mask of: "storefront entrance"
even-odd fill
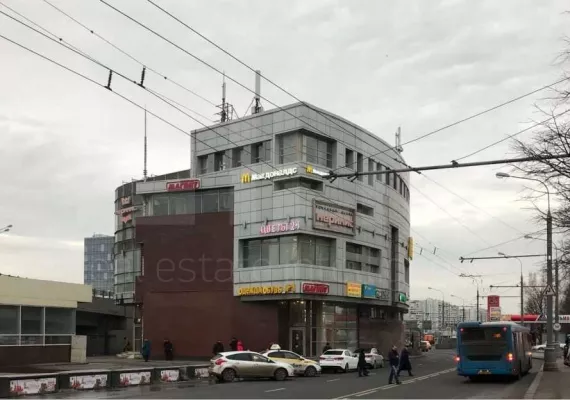
[[[290,328],[289,342],[292,351],[298,354],[302,355],[306,355],[305,350],[305,329],[303,328],[293,327],[295,328]]]

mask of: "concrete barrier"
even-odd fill
[[[56,393],[62,390],[104,390],[112,388],[119,388],[163,383],[167,384],[180,381],[195,380],[209,380],[209,364],[199,365],[167,366],[140,368],[131,368],[111,370],[87,370],[65,371],[56,373],[36,374],[8,374],[0,375],[0,398],[15,397],[26,395],[44,395]]]

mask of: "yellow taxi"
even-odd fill
[[[291,351],[286,350],[282,350],[279,346],[273,345],[270,350],[269,350],[261,354],[277,362],[286,363],[292,366],[296,375],[300,375],[310,377],[314,377],[321,374],[321,366],[315,361],[303,357]]]

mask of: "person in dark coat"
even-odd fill
[[[216,355],[219,353],[225,352],[224,351],[224,347],[221,341],[217,341],[214,345],[212,350],[214,355]]]
[[[412,368],[409,356],[409,352],[407,347],[404,347],[401,352],[400,357],[400,359],[398,371],[398,377],[400,374],[400,372],[404,370],[408,372],[409,376],[413,376],[412,372]]]
[[[236,337],[233,337],[230,342],[229,345],[231,351],[237,351],[238,349],[237,350],[238,341]]]
[[[398,351],[396,346],[393,346],[393,347],[388,356],[390,368],[389,383],[390,384],[392,384],[394,379],[397,385],[401,383],[399,379],[398,373],[399,363],[399,356]]]
[[[329,343],[327,342],[325,346],[323,348],[322,352],[324,353],[329,350],[331,350],[331,347]]]
[[[142,346],[141,350],[141,354],[145,362],[148,362],[151,352],[151,342],[147,339],[145,339]]]
[[[368,372],[366,368],[366,362],[365,353],[362,349],[359,353],[358,360],[357,368],[358,370],[358,376],[360,377],[367,376]]]
[[[167,338],[164,341],[163,347],[164,347],[165,360],[170,361],[174,360],[173,359],[173,345],[171,341]]]

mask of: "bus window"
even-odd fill
[[[467,327],[462,329],[460,333],[460,340],[465,344],[476,342],[492,342],[503,343],[507,341],[507,333],[506,328],[496,327]]]

